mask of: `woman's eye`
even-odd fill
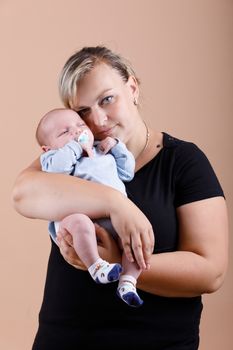
[[[113,99],[113,96],[111,95],[109,96],[108,96],[102,99],[101,103],[102,105],[111,103]]]

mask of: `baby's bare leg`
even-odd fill
[[[95,230],[95,226],[88,216],[81,214],[73,214],[68,216],[61,221],[60,226],[62,228],[69,232],[72,235],[74,248],[77,254],[87,267],[89,272],[94,280],[98,283],[107,283],[115,281],[119,279],[119,276],[122,269],[120,264],[110,264],[99,257]]]
[[[130,262],[127,258],[124,252],[122,254],[122,263],[123,271],[122,275],[130,275],[136,279],[134,280],[137,280],[139,276],[142,271],[136,262]]]
[[[77,254],[88,268],[93,263],[99,258],[99,253],[98,253],[96,237],[94,224],[93,223],[88,216],[81,214],[73,214],[66,217],[61,221],[60,226],[61,227],[66,230],[72,235],[73,241],[73,246]]]

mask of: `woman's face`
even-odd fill
[[[116,70],[105,64],[101,63],[94,68],[79,81],[77,88],[77,97],[74,103],[73,109],[75,109],[93,132],[95,139],[100,140],[108,136],[116,137],[126,143],[129,141],[132,136],[138,116],[138,111],[133,102],[134,98],[138,98],[138,87],[134,78],[131,76],[126,84]]]

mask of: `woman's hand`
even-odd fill
[[[135,259],[141,269],[148,269],[150,265],[150,260],[154,247],[154,235],[152,227],[149,221],[139,208],[132,202],[126,197],[119,193],[119,195],[113,203],[111,203],[111,207],[109,211],[112,224],[121,239],[122,246],[129,261],[133,262]]]
[[[64,259],[71,265],[78,269],[85,270],[83,271],[87,270],[86,266],[84,264],[80,259],[75,250],[73,247],[73,241],[72,237],[69,233],[69,232],[64,229],[60,229],[60,230],[57,234],[57,243],[59,247],[61,253]]]
[[[107,230],[106,230],[101,226],[99,224],[95,223],[96,234],[98,241],[98,250],[101,258],[111,263],[121,263],[122,259],[122,250],[119,245]]]
[[[98,241],[98,250],[101,258],[111,263],[116,262],[121,262],[121,252],[116,242],[106,230],[102,227],[95,223],[96,234]],[[87,270],[87,268],[80,259],[77,254],[73,246],[73,242],[72,237],[67,231],[63,229],[57,233],[57,242],[61,253],[64,259],[71,265],[78,269]]]

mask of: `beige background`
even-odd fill
[[[1,240],[0,267],[1,271],[0,288],[0,348],[6,350],[30,350],[37,326],[38,311],[41,303],[50,244],[47,232],[47,222],[27,219],[15,213],[11,201],[11,189],[17,174],[38,155],[39,149],[34,139],[34,133],[37,122],[43,113],[52,108],[60,105],[57,89],[57,78],[63,64],[70,54],[84,45],[104,44],[126,56],[131,60],[142,82],[142,94],[143,116],[148,123],[175,136],[195,142],[203,149],[211,161],[222,184],[227,198],[230,216],[232,217],[233,196],[232,189],[232,153],[233,71],[233,0],[98,0],[94,1],[68,0],[0,0],[1,73],[1,148]],[[231,241],[231,258],[227,277],[224,286],[215,294],[204,296],[204,308],[201,330],[201,350],[232,350],[233,314],[232,239]]]

